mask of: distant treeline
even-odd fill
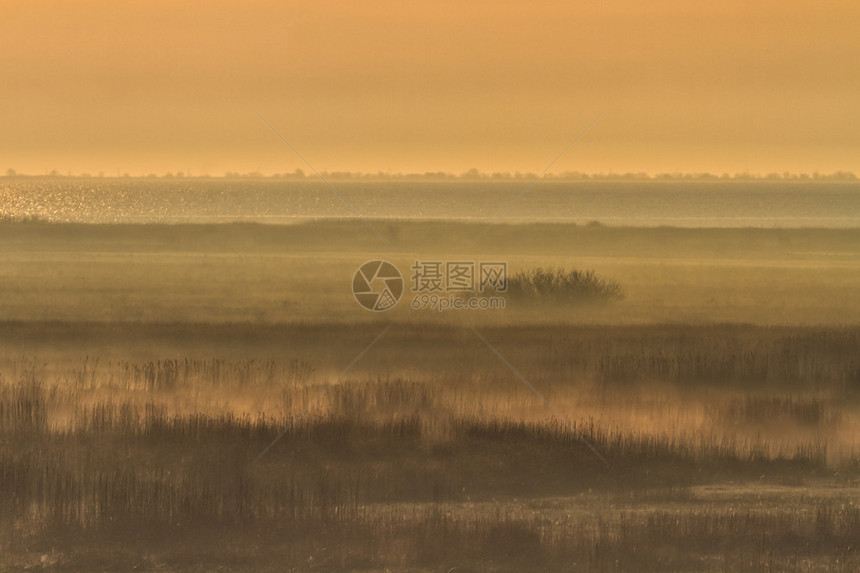
[[[336,180],[413,180],[442,181],[451,180],[526,181],[538,179],[574,181],[583,180],[640,181],[644,180],[659,181],[747,181],[751,180],[770,181],[821,181],[854,182],[859,179],[855,173],[848,171],[838,171],[831,173],[792,173],[788,172],[760,174],[747,172],[714,174],[705,172],[695,173],[684,173],[680,172],[651,174],[643,172],[607,173],[587,173],[575,171],[566,171],[555,174],[547,173],[541,176],[532,172],[500,172],[486,173],[474,168],[459,174],[445,172],[401,173],[382,172],[370,173],[343,171],[321,172],[322,178]],[[159,174],[154,173],[133,176],[127,173],[108,177],[102,172],[95,175],[88,173],[74,174],[70,172],[64,174],[56,170],[49,171],[43,174],[22,174],[11,168],[6,170],[6,177],[90,178],[141,179],[278,179],[291,180],[318,179],[316,174],[309,174],[300,169],[283,173],[264,174],[256,171],[244,173],[229,171],[219,176],[206,174],[193,176],[182,171]]]

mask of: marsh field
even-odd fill
[[[583,222],[378,218],[226,223],[19,220],[8,216],[0,233],[0,571],[440,571],[856,571],[860,563],[860,231],[855,226],[765,227],[633,226]],[[504,293],[505,309],[415,309],[410,274],[415,261],[505,261],[509,277],[534,269],[579,269],[619,285],[618,295],[599,300],[522,291]],[[404,275],[404,294],[392,310],[371,313],[358,304],[352,290],[356,268],[374,259],[390,261]]]

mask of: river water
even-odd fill
[[[321,181],[193,179],[52,179],[0,178],[0,218],[36,218],[49,221],[96,223],[226,223],[239,221],[284,224],[312,219],[362,216],[368,218],[530,221],[553,221],[586,224],[593,221],[616,226],[741,227],[860,227],[860,183],[809,181],[729,181],[725,182],[673,181],[507,181],[503,182],[425,181],[332,181],[330,186]]]

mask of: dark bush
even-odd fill
[[[538,267],[533,269],[520,271],[508,279],[508,294],[513,298],[519,298],[536,302],[587,303],[605,303],[610,301],[624,299],[624,289],[619,282],[598,275],[592,270],[583,271],[572,269]]]

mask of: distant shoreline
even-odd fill
[[[396,182],[410,181],[445,182],[532,182],[537,180],[573,182],[648,182],[748,182],[752,181],[771,182],[814,182],[859,183],[860,178],[852,171],[838,171],[830,173],[728,173],[717,174],[709,173],[645,173],[641,172],[603,173],[564,172],[557,174],[548,173],[542,176],[532,173],[507,172],[485,173],[474,171],[458,174],[443,172],[405,173],[368,173],[335,171],[331,172],[321,172],[322,177],[329,181]],[[323,182],[315,175],[302,172],[264,174],[256,172],[246,173],[228,172],[223,175],[190,175],[170,172],[161,174],[114,175],[82,173],[74,174],[55,171],[42,174],[27,174],[8,169],[4,177],[0,177],[0,182],[18,179],[64,181],[75,180],[126,181],[132,180],[201,181],[268,181]]]

